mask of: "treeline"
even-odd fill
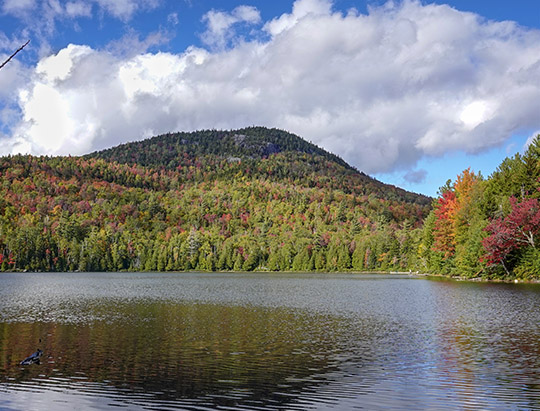
[[[537,136],[523,155],[517,154],[513,157],[505,159],[491,176],[486,179],[468,169],[458,176],[454,182],[449,181],[440,191],[440,195],[434,202],[433,209],[425,221],[419,252],[422,269],[430,272],[467,277],[480,277],[510,279],[514,278],[525,279],[540,278],[540,254],[538,237],[540,233],[540,136]]]
[[[319,154],[286,151],[272,154],[258,160],[251,158],[232,159],[209,155],[195,157],[188,153],[176,158],[176,164],[156,168],[134,164],[124,164],[99,158],[11,156],[0,158],[0,270],[35,271],[200,270],[293,270],[297,271],[406,270],[419,266],[417,248],[421,237],[421,225],[430,208],[424,197],[409,194],[411,201],[404,201],[399,191],[389,186],[385,197],[377,195],[385,186],[378,182],[362,185],[366,177]]]

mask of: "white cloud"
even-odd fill
[[[137,2],[130,0],[96,0],[99,6],[105,10],[112,15],[120,19],[125,20],[129,20],[136,10],[137,8]]]
[[[32,43],[25,51],[33,57],[43,57],[49,55],[54,49],[50,42],[57,32],[59,23],[63,28],[67,27],[79,32],[81,31],[80,20],[99,16],[101,19],[105,16],[121,20],[125,23],[129,22],[136,14],[153,10],[161,6],[164,0],[0,0],[0,11],[7,20],[14,22],[16,29],[10,33],[10,38],[0,30],[0,51],[8,51],[13,48],[14,42],[18,46],[31,38]],[[169,35],[165,33],[164,29],[160,29],[158,34],[154,33],[149,34],[146,39],[135,45],[135,38],[130,31],[123,39],[116,41],[118,46],[131,35],[134,52],[145,52],[151,46],[163,42],[156,37],[160,36],[163,41]],[[124,55],[130,55],[124,49]],[[148,45],[144,47],[146,41]]]
[[[206,15],[208,50],[192,47],[178,55],[166,53],[133,55],[121,55],[80,46],[70,46],[38,64],[18,101],[22,115],[6,147],[16,144],[34,153],[61,154],[78,154],[168,131],[207,128],[233,128],[256,124],[282,128],[294,132],[339,155],[363,171],[374,174],[412,168],[422,156],[437,156],[453,150],[477,153],[500,144],[514,133],[539,128],[538,103],[540,96],[540,31],[524,29],[512,23],[486,21],[473,14],[460,12],[447,6],[425,5],[413,0],[372,9],[368,15],[334,12],[328,0],[298,0],[290,13],[260,25],[267,36],[265,41],[237,40],[234,25],[238,23],[260,24],[258,10],[244,6],[229,13],[213,11]],[[408,174],[409,180],[422,179],[422,171]]]
[[[162,0],[90,0],[86,1],[80,0],[63,1],[59,0],[0,0],[2,12],[19,18],[30,30],[39,34],[47,33],[52,34],[55,28],[54,25],[57,20],[62,19],[76,19],[82,17],[92,17],[93,5],[97,5],[96,9],[122,21],[129,21],[135,13],[155,9],[160,5]]]
[[[42,59],[38,64],[36,68],[36,73],[41,76],[42,82],[53,85],[66,79],[71,73],[72,67],[79,62],[80,58],[90,53],[91,51],[90,47],[69,45],[67,48],[61,50],[58,54]]]
[[[201,36],[202,41],[207,45],[213,48],[221,50],[225,48],[229,40],[236,34],[232,27],[239,23],[256,24],[261,21],[260,13],[256,8],[249,6],[242,5],[237,7],[230,13],[221,11],[211,10],[203,16],[203,20],[207,25],[207,29]]]
[[[255,24],[260,22],[261,20],[260,12],[256,8],[251,6],[242,5],[237,7],[232,11],[232,15],[236,18],[238,22],[247,22],[251,24]]]
[[[2,11],[7,14],[12,14],[17,15],[28,11],[33,9],[36,4],[36,0],[4,0],[2,4]]]
[[[126,58],[140,54],[146,53],[150,48],[167,43],[171,39],[168,33],[164,31],[159,31],[150,33],[145,37],[141,39],[139,34],[133,30],[128,30],[128,32],[118,40],[113,41],[106,46],[106,49],[113,54]]]
[[[463,123],[466,128],[470,130],[473,129],[484,122],[486,119],[491,118],[492,114],[495,110],[491,107],[488,102],[480,100],[476,100],[465,106],[461,112],[459,118]]]
[[[137,11],[155,9],[160,4],[160,0],[94,0],[100,7],[113,16],[124,21],[130,20]]]
[[[178,25],[179,21],[179,18],[177,13],[170,13],[167,17],[167,22],[170,24],[174,26]]]
[[[331,10],[332,4],[330,0],[297,0],[293,5],[292,13],[287,13],[269,22],[265,26],[265,30],[270,34],[274,36],[293,27],[299,20],[307,16],[312,16],[329,15]]]
[[[14,52],[24,44],[25,44],[28,39],[27,37],[24,37],[24,33],[18,36],[14,35],[10,38],[4,33],[0,31],[0,48],[3,52],[8,53],[2,61],[2,63],[6,59]]]
[[[82,17],[91,17],[92,13],[92,9],[91,4],[81,1],[73,1],[67,3],[65,7],[66,14],[71,18]]]

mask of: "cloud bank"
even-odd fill
[[[170,131],[209,128],[226,129],[254,125],[262,125],[289,130],[341,156],[359,169],[371,174],[412,169],[420,158],[457,150],[474,153],[499,145],[515,132],[540,129],[540,31],[522,28],[514,23],[487,21],[475,14],[461,12],[444,5],[422,5],[419,1],[391,2],[364,15],[352,10],[346,13],[333,10],[332,3],[326,0],[296,0],[291,12],[264,23],[254,7],[241,6],[229,12],[213,11],[204,17],[208,30],[200,36],[209,49],[192,46],[180,54],[167,53],[128,55],[93,49],[83,45],[70,45],[28,69],[25,82],[19,81],[16,103],[20,117],[13,119],[13,110],[1,114],[11,119],[10,135],[2,139],[1,154],[20,152],[39,154],[80,154]],[[98,0],[98,4],[121,16],[129,16],[136,4],[152,7],[154,2]],[[239,23],[250,26],[249,36],[235,32]],[[424,173],[411,173],[408,177],[412,182],[425,178]],[[72,12],[84,14],[86,9],[73,1]],[[15,7],[13,2],[4,1],[4,7]]]

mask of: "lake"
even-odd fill
[[[56,410],[121,408],[139,410],[281,409],[285,410],[418,409],[540,409],[540,286],[460,282],[410,277],[403,275],[329,274],[122,273],[0,273],[0,410]],[[44,352],[39,364],[22,366],[18,363],[39,348]]]

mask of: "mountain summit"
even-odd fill
[[[432,202],[428,197],[408,192],[400,188],[382,183],[353,168],[339,157],[291,133],[281,130],[262,127],[251,127],[228,131],[209,130],[192,132],[170,133],[154,137],[146,140],[119,145],[113,148],[89,154],[85,158],[99,158],[104,160],[155,168],[181,171],[184,165],[195,163],[206,166],[207,179],[219,178],[223,169],[229,169],[231,164],[238,163],[239,172],[246,172],[249,177],[269,177],[279,180],[292,179],[302,185],[313,186],[314,182],[324,176],[332,188],[359,195],[372,194],[382,198],[391,198],[426,205]],[[224,168],[225,162],[230,164]]]
[[[242,129],[230,131],[209,130],[192,132],[169,133],[138,142],[123,144],[113,148],[91,154],[90,157],[97,157],[120,162],[133,162],[146,166],[161,166],[181,157],[186,153],[191,156],[212,155],[224,158],[234,156],[243,158],[260,159],[266,158],[271,155],[286,152],[294,152],[323,157],[330,161],[333,161],[345,167],[350,167],[342,159],[291,133],[276,129],[270,129],[263,127],[250,127]]]

